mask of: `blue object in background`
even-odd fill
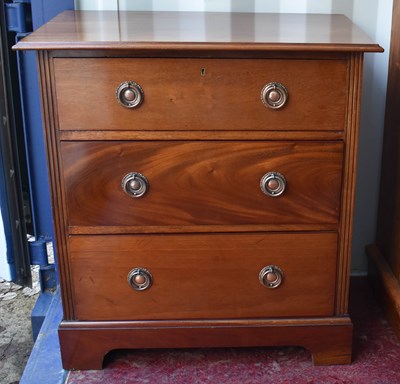
[[[24,372],[21,383],[28,384],[60,384],[64,382],[67,373],[62,369],[57,330],[62,317],[62,308],[55,268],[57,264],[49,262],[45,243],[52,241],[54,235],[44,136],[42,123],[36,53],[25,51],[16,53],[17,59],[23,128],[33,228],[35,242],[29,242],[29,251],[31,264],[40,265],[40,274],[41,292],[32,313],[32,329],[36,342]],[[36,29],[64,10],[74,8],[74,0],[15,0],[5,4],[8,30],[15,33],[16,42],[31,32],[31,28]]]
[[[47,167],[45,145],[41,112],[39,85],[37,71],[36,53],[28,51],[10,53],[10,57],[16,55],[16,65],[18,69],[19,84],[13,84],[14,88],[19,86],[21,116],[23,131],[18,124],[15,134],[23,138],[26,159],[22,161],[26,167],[29,191],[29,201],[33,233],[29,233],[38,241],[52,241],[54,235]],[[74,8],[74,0],[14,0],[10,2],[5,2],[4,7],[7,24],[8,33],[15,33],[15,42],[17,42],[64,10]],[[42,291],[55,288],[57,280],[57,274],[55,270],[57,264],[44,261],[47,254],[43,254],[42,261],[39,265],[42,277],[40,281]],[[23,256],[18,252],[13,251],[13,243],[8,236],[7,243],[10,250],[7,254],[8,261],[13,278],[19,275],[15,268],[23,263],[18,259]],[[10,232],[11,224],[3,214],[6,235]],[[2,206],[12,205],[10,200],[5,202]],[[2,202],[6,193],[2,193]],[[30,243],[30,250],[32,250],[32,243]],[[23,279],[19,279],[20,284]]]
[[[30,243],[31,264],[38,264],[40,268],[40,277],[41,291],[56,289],[57,281],[57,274],[55,270],[57,263],[48,263],[46,247],[41,247],[43,242],[51,242],[54,236],[53,222],[52,217],[45,145],[41,112],[40,97],[36,52],[26,51],[17,51],[17,60],[21,105],[28,176],[34,240],[40,244]],[[9,30],[16,32],[16,43],[30,33],[29,28],[36,29],[64,10],[74,8],[74,0],[14,0],[13,3],[6,3]],[[43,252],[41,258],[37,257],[37,244]],[[23,20],[24,15],[27,19],[29,14],[30,20]],[[29,6],[29,12],[26,11]]]

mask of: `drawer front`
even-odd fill
[[[141,142],[63,142],[61,149],[69,225],[76,226],[221,225],[270,224],[337,224],[339,219],[343,145],[339,142],[204,142]],[[148,190],[143,196],[135,198],[124,192],[121,183],[125,176],[134,172],[144,175],[148,182]],[[261,191],[260,180],[270,172],[280,172],[286,180],[286,188],[281,196],[272,197]]]
[[[331,316],[334,312],[337,237],[335,233],[281,234],[276,234],[151,235],[117,236],[78,236],[70,238],[72,288],[75,296],[75,319],[84,320],[195,319],[224,318],[241,318]],[[151,287],[141,291],[134,290],[127,282],[129,272],[138,267],[148,270],[152,277]],[[282,284],[275,288],[268,288],[260,283],[259,276],[261,270],[269,265],[278,266],[283,274]]]
[[[76,58],[55,58],[54,62],[60,130],[292,130],[343,130],[344,125],[348,91],[347,78],[347,65],[345,60],[316,60],[178,59]],[[116,89],[125,81],[138,82],[144,93],[144,101],[139,107],[128,109],[117,102]],[[270,109],[261,102],[262,88],[271,82],[282,83],[288,92],[287,103],[280,109]]]

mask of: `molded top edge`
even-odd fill
[[[28,50],[91,50],[95,49],[150,50],[186,49],[197,50],[217,49],[228,50],[297,50],[383,52],[382,48],[371,39],[343,15],[307,14],[238,13],[184,12],[143,12],[121,11],[65,11],[16,44],[13,49]]]

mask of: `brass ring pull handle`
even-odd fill
[[[116,90],[116,97],[119,103],[123,106],[127,108],[135,108],[140,106],[144,99],[144,93],[140,85],[134,82],[130,81],[125,81],[118,86]]]
[[[283,84],[276,82],[270,82],[264,86],[261,92],[261,99],[264,105],[270,108],[274,109],[278,109],[283,107],[286,103],[288,99],[288,92],[286,88]]]
[[[140,173],[136,172],[131,172],[133,173],[129,173],[123,177],[121,184],[123,191],[131,197],[137,198],[142,196],[149,190],[149,185],[148,181],[146,177]]]
[[[260,271],[259,276],[259,280],[261,284],[268,288],[273,289],[278,287],[282,284],[284,276],[283,272],[278,266],[272,265],[270,265],[265,267]]]
[[[152,284],[153,278],[151,274],[147,269],[139,267],[132,269],[129,273],[127,279],[129,284],[134,290],[141,291],[148,289]]]
[[[283,194],[286,188],[287,184],[285,177],[281,173],[273,171],[267,173],[261,178],[260,185],[262,192],[269,196],[273,197],[277,197]]]

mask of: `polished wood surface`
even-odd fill
[[[146,348],[195,348],[224,347],[277,346],[302,345],[311,351],[314,365],[350,364],[351,360],[352,324],[348,317],[330,317],[324,318],[285,320],[280,319],[274,320],[248,320],[244,323],[233,320],[213,321],[164,321],[120,322],[62,322],[59,329],[60,341],[63,346],[61,351],[64,369],[101,369],[104,357],[111,349]]]
[[[81,49],[162,50],[166,49],[219,50],[279,50],[283,51],[290,50],[379,52],[383,50],[346,18],[342,15],[283,14],[257,13],[159,12],[72,11],[66,11],[17,44],[16,49],[74,49]]]
[[[98,140],[105,141],[122,141],[169,140],[200,140],[204,141],[221,140],[257,140],[280,141],[290,140],[291,141],[323,141],[321,140],[334,141],[343,140],[345,131],[237,131],[224,130],[214,131],[155,131],[137,131],[133,130],[127,131],[123,131],[61,131],[59,135],[60,141],[94,141]]]
[[[358,153],[358,141],[360,126],[360,114],[361,92],[363,69],[363,55],[353,53],[349,60],[349,73],[350,71],[349,86],[348,111],[346,124],[345,137],[345,147],[343,173],[341,215],[339,234],[338,270],[337,291],[337,313],[341,315],[348,315],[348,303],[351,263],[353,222],[354,212],[354,206],[356,183],[356,176]]]
[[[338,224],[341,192],[343,144],[339,142],[279,142],[183,141],[145,142],[62,142],[61,150],[69,225],[85,227],[96,226],[202,225],[289,224]],[[149,191],[141,198],[132,198],[122,190],[121,183],[124,176],[131,172],[141,172],[149,181]],[[260,182],[264,174],[271,171],[280,172],[287,179],[287,188],[281,197],[269,197],[261,191]]]
[[[400,283],[398,278],[394,275],[393,270],[377,245],[370,245],[366,248],[369,259],[369,278],[372,286],[381,303],[385,313],[385,315],[392,327],[396,335],[400,340]]]
[[[192,319],[257,318],[332,316],[334,311],[337,233],[305,234],[287,233],[275,234],[264,234],[164,235],[105,236],[99,238],[92,236],[75,236],[70,239],[70,245],[72,263],[71,288],[74,293],[76,317],[81,320],[105,320]],[[150,271],[154,280],[152,286],[144,291],[134,291],[127,282],[127,276],[134,267],[143,267]],[[267,288],[259,282],[259,272],[268,265],[277,265],[282,269],[284,276],[282,285],[273,289]]]
[[[400,59],[400,5],[396,0],[393,10],[393,29],[392,29],[387,91],[385,122],[383,145],[381,175],[380,198],[377,232],[377,244],[397,279],[400,281],[400,168],[400,158],[399,154],[400,146],[400,136],[399,132],[400,120],[400,69],[399,65]]]
[[[94,130],[98,131],[119,130],[175,130],[190,131],[206,129],[210,131],[229,130],[308,131],[343,130],[348,92],[347,83],[348,69],[346,60],[304,60],[194,59],[145,59],[98,58],[90,59],[56,58],[54,62],[60,130]],[[116,98],[116,88],[124,81],[133,81],[139,84],[144,92],[144,103],[139,107],[130,110],[120,105]],[[261,92],[264,86],[271,82],[281,83],[287,88],[289,95],[287,103],[279,110],[268,108],[261,102]]]
[[[376,243],[368,248],[368,252],[371,263],[369,272],[373,283],[377,289],[386,314],[398,337],[400,338],[400,175],[400,136],[399,132],[400,120],[400,66],[400,1],[394,0],[393,5],[392,27],[387,88],[385,122],[383,144],[380,191]]]
[[[43,108],[64,317],[59,331],[64,368],[100,368],[104,353],[116,348],[257,346],[266,345],[299,345],[311,349],[315,364],[350,363],[352,323],[347,315],[363,52],[382,50],[342,16],[318,15],[261,15],[243,14],[66,12],[18,44],[15,49],[38,49]],[[125,110],[116,103],[115,88],[126,79],[142,83],[146,101],[136,110]],[[261,86],[270,81],[285,82],[289,90],[289,101],[281,110],[269,111],[260,102]],[[143,172],[150,180],[149,194],[134,200],[121,191],[121,179],[127,172]],[[277,199],[265,196],[259,188],[260,177],[269,171],[281,171],[288,179],[287,193]],[[274,263],[279,264],[286,274],[283,285],[272,291],[262,286],[257,279],[260,267]],[[154,275],[154,284],[148,291],[134,292],[127,283],[127,273],[134,267],[148,267]]]

